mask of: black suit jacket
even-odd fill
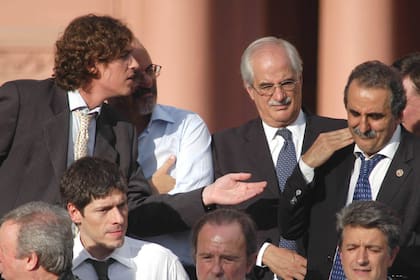
[[[58,87],[52,78],[43,81],[28,80],[10,81],[0,87],[0,187],[0,216],[12,209],[28,201],[40,200],[52,203],[60,203],[59,181],[67,167],[67,159],[70,117],[70,113],[66,91]],[[128,196],[130,212],[130,233],[142,236],[163,233],[170,231],[183,230],[191,226],[200,215],[204,213],[204,209],[201,203],[201,190],[196,191],[171,197],[167,195],[159,196],[152,196],[149,186],[136,162],[137,156],[136,134],[133,125],[118,116],[115,111],[104,103],[101,112],[97,120],[96,135],[94,151],[95,156],[117,163],[129,182]]]
[[[279,214],[281,225],[285,231],[285,235],[289,238],[307,237],[308,272],[307,279],[327,279],[330,271],[337,244],[336,221],[336,214],[346,203],[348,188],[355,160],[353,153],[354,145],[350,145],[334,154],[326,164],[315,170],[315,178],[311,184],[306,185],[300,170],[296,168],[286,184],[284,195],[281,199]],[[401,249],[394,264],[390,270],[390,274],[407,276],[411,279],[417,279],[420,274],[420,218],[420,174],[417,170],[420,166],[420,140],[403,129],[401,142],[382,183],[381,187],[376,200],[380,201],[388,205],[399,213],[403,220]]]
[[[252,177],[249,181],[259,181],[264,180],[269,183],[262,194],[237,206],[249,214],[257,224],[259,245],[266,241],[270,241],[274,244],[278,244],[282,230],[278,226],[277,210],[280,194],[275,168],[263,128],[261,119],[257,118],[239,127],[226,130],[213,135],[213,156],[215,177],[217,178],[231,172],[248,172],[252,173]],[[306,151],[316,139],[319,133],[345,127],[347,123],[343,120],[339,120],[310,115],[306,115],[306,126],[302,150],[302,154]],[[273,279],[273,273],[266,273],[264,279]]]

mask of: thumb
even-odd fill
[[[174,155],[170,155],[168,159],[164,162],[160,169],[164,172],[167,173],[168,173],[169,169],[174,165],[176,161],[176,157]]]

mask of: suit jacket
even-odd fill
[[[43,81],[28,80],[10,81],[0,87],[0,193],[0,216],[12,209],[29,201],[40,200],[52,203],[60,203],[59,181],[67,167],[67,158],[69,134],[70,113],[66,91],[58,87],[52,78]],[[136,162],[137,156],[136,134],[133,125],[118,116],[107,104],[103,104],[102,110],[97,122],[94,155],[118,164],[122,172],[129,182],[128,196],[130,212],[130,219],[134,220],[130,229],[138,235],[146,234],[159,234],[174,230],[182,230],[191,226],[204,211],[201,201],[201,190],[172,198],[168,196],[150,196],[151,192],[149,186]],[[156,217],[166,216],[171,221],[165,224],[157,223]],[[196,211],[185,211],[186,203]]]
[[[347,193],[355,159],[353,152],[355,145],[350,145],[337,152],[322,166],[315,170],[315,179],[307,186],[300,171],[297,167],[286,184],[284,195],[281,199],[279,211],[280,222],[286,236],[292,239],[306,235],[307,241],[308,273],[306,279],[328,279],[338,240],[335,227],[336,223],[335,213],[346,205]],[[402,229],[401,248],[396,260],[389,272],[394,275],[404,275],[416,280],[420,274],[420,187],[420,174],[417,170],[420,165],[420,141],[413,135],[402,129],[401,141],[397,151],[385,176],[376,200],[380,201],[388,205],[401,215],[403,223]]]
[[[248,172],[252,173],[252,177],[249,181],[257,181],[266,180],[268,184],[263,193],[237,206],[249,214],[256,223],[258,231],[258,239],[259,245],[266,241],[270,241],[274,244],[278,244],[282,231],[278,224],[277,210],[280,194],[275,168],[263,128],[261,119],[257,118],[239,127],[226,130],[213,135],[213,154],[215,177],[217,178],[231,172]],[[302,150],[302,154],[306,151],[316,139],[319,133],[345,127],[347,123],[343,120],[332,119],[311,115],[306,115],[306,126]],[[264,279],[273,279],[273,273],[265,273]]]

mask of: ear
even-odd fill
[[[35,252],[31,252],[29,256],[26,257],[26,262],[25,267],[27,271],[32,271],[37,269],[38,267],[39,258],[38,257]]]
[[[400,249],[398,246],[392,250],[388,264],[388,267],[391,267]]]
[[[255,90],[249,85],[245,83],[244,82],[244,86],[249,96],[252,100],[254,100],[255,94]]]
[[[67,203],[67,210],[69,214],[71,219],[76,225],[80,224],[81,221],[83,217],[82,213],[81,213],[73,203]]]

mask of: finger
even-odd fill
[[[164,162],[160,169],[166,173],[167,173],[168,170],[175,164],[176,158],[174,155],[170,155],[168,159]]]
[[[230,173],[229,175],[230,179],[237,181],[243,181],[251,178],[252,174],[250,173]]]

